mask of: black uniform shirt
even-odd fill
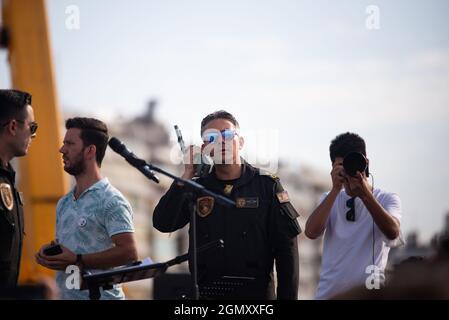
[[[201,287],[225,276],[238,277],[256,277],[256,284],[247,292],[238,292],[225,298],[267,299],[274,298],[273,262],[276,261],[277,279],[277,299],[297,299],[299,268],[297,237],[301,230],[297,221],[298,214],[292,205],[278,178],[272,175],[261,174],[259,169],[243,162],[241,178],[231,181],[221,181],[216,178],[214,171],[204,178],[199,178],[195,181],[213,192],[227,196],[236,202],[236,207],[226,207],[216,202],[212,197],[196,196],[197,232],[198,247],[219,239],[224,240],[224,249],[206,252],[198,256],[198,278]],[[190,220],[190,212],[186,198],[185,188],[174,183],[156,206],[153,217],[153,226],[161,232],[172,232],[185,226]]]
[[[6,168],[0,164],[0,287],[14,287],[17,283],[19,273],[22,243],[24,230],[22,201],[19,193],[15,187],[15,173],[10,165]]]

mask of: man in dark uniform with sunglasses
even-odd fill
[[[0,90],[0,208],[0,289],[16,287],[19,273],[21,252],[24,229],[23,209],[22,211],[23,202],[21,195],[16,189],[15,184],[15,172],[10,163],[13,158],[25,156],[31,143],[36,134],[37,124],[34,120],[34,116],[33,109],[31,105],[31,95],[27,93],[16,90]]]
[[[194,180],[212,191],[236,201],[236,207],[226,207],[216,202],[214,198],[202,195],[195,195],[198,247],[222,239],[225,247],[198,254],[198,279],[201,299],[297,299],[299,276],[298,241],[297,237],[301,230],[297,221],[298,213],[290,202],[288,194],[283,188],[278,177],[262,172],[239,157],[244,141],[239,132],[239,124],[231,114],[225,111],[217,111],[204,118],[201,124],[201,132],[203,140],[202,153],[212,156],[214,162],[213,171]],[[161,232],[172,232],[181,228],[190,222],[190,213],[185,186],[174,183],[161,199],[154,212],[153,219],[153,226]],[[190,161],[185,161],[184,179],[194,179],[193,152],[191,146],[188,153]],[[273,279],[273,264],[276,264],[277,280]]]

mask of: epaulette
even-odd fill
[[[277,175],[266,170],[261,169],[260,168],[259,173],[261,176],[265,176],[269,177],[273,180],[277,182],[281,179],[277,176]]]

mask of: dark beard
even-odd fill
[[[78,157],[74,163],[74,164],[67,168],[64,168],[64,170],[68,173],[73,176],[77,176],[84,172],[85,170],[85,164],[81,156],[79,157]]]

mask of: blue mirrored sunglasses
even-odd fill
[[[219,132],[216,131],[203,134],[203,139],[204,143],[215,143],[219,141],[220,141],[219,138],[220,132],[223,140],[231,140],[236,136],[238,136],[238,134],[235,130],[231,130],[227,129]]]

